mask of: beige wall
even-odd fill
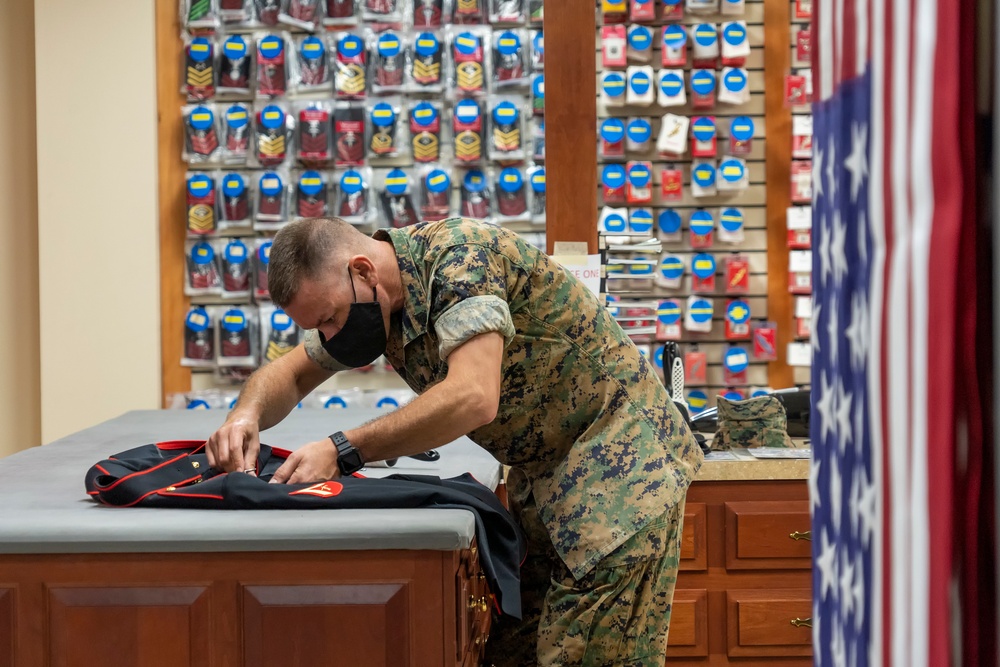
[[[37,107],[38,216],[41,413],[41,440],[47,442],[131,409],[159,407],[159,319],[156,148],[155,37],[154,0],[35,0],[35,56]]]
[[[3,357],[3,367],[0,371],[0,457],[40,443],[38,288],[35,146],[35,96],[33,0],[1,0],[0,5],[0,88],[4,93],[0,109],[0,208],[0,351]]]

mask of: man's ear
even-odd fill
[[[348,261],[354,272],[367,284],[372,287],[378,285],[378,278],[376,269],[373,261],[367,255],[355,255]]]

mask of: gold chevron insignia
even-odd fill
[[[213,71],[211,67],[201,70],[194,67],[187,67],[187,81],[189,85],[196,86],[206,86],[212,83],[213,77]]]
[[[462,12],[473,12],[479,9],[479,0],[457,0],[457,5],[458,9]]]
[[[392,137],[387,134],[377,133],[371,137],[371,150],[376,153],[382,153],[391,150],[393,144]]]
[[[514,150],[520,147],[520,131],[516,129],[508,132],[504,132],[498,129],[494,129],[494,145],[498,150],[507,151]]]
[[[437,136],[429,132],[422,132],[413,137],[413,150],[415,159],[422,160],[435,160],[439,153],[439,142]]]
[[[270,341],[266,353],[266,357],[268,361],[273,361],[283,356],[293,349],[293,346],[280,344],[273,341]]]
[[[272,139],[266,137],[262,137],[259,139],[258,146],[259,152],[263,155],[279,155],[285,152],[285,138],[280,136]]]
[[[188,221],[188,227],[193,231],[205,232],[214,229],[215,225],[214,211],[212,207],[203,204],[199,204],[189,208]]]
[[[344,65],[338,73],[338,82],[337,86],[340,91],[349,94],[358,94],[364,91],[366,86],[364,70],[358,65],[353,63]]]
[[[413,75],[416,80],[426,82],[437,81],[440,77],[440,63],[426,63],[420,60],[416,60],[413,65]]]
[[[464,131],[455,137],[456,145],[455,149],[456,153],[456,157],[467,160],[474,159],[478,159],[481,155],[481,141],[479,137],[475,132],[469,131]]]
[[[460,89],[467,90],[480,90],[483,86],[483,74],[482,65],[477,62],[466,62],[460,64],[457,69],[457,84]]]

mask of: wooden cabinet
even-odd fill
[[[667,664],[715,667],[738,664],[742,667],[806,667],[811,665],[811,540],[807,485],[804,480],[754,480],[750,481],[696,481],[689,490],[680,558],[680,568],[672,613]]]

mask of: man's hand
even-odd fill
[[[258,419],[245,414],[232,413],[224,425],[213,434],[206,443],[206,452],[209,464],[212,468],[229,472],[254,472],[260,447]]]
[[[273,475],[270,483],[288,483],[292,484],[325,481],[339,476],[340,472],[337,463],[337,451],[329,437],[325,439],[307,444],[292,453]]]

